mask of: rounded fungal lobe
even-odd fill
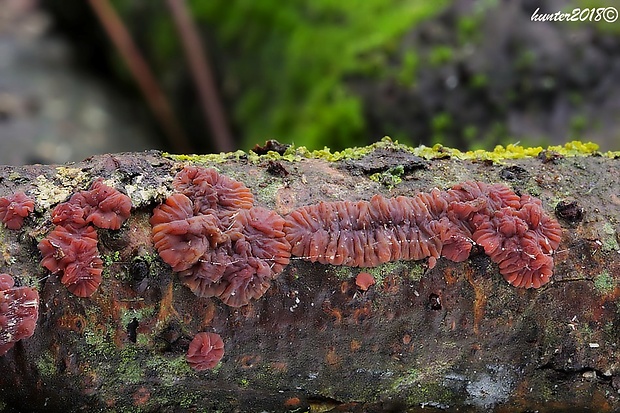
[[[165,201],[165,203],[155,208],[150,222],[153,227],[152,235],[155,246],[163,260],[167,263],[177,272],[185,270],[196,264],[201,257],[211,248],[222,242],[226,239],[219,227],[219,220],[214,215],[193,215],[193,202],[183,194],[174,194]]]
[[[9,196],[0,198],[0,218],[7,228],[14,230],[21,229],[25,218],[34,210],[34,201],[23,192],[19,192]]]
[[[249,209],[253,204],[253,196],[247,187],[240,182],[236,181],[218,173],[215,169],[192,166],[187,166],[177,174],[173,181],[173,187],[179,192],[190,198],[194,204],[195,212],[207,213],[210,210],[226,213],[229,212],[234,212],[240,209]]]
[[[61,282],[74,294],[80,297],[89,297],[94,293],[100,284],[103,267],[103,263],[99,255],[97,232],[92,225],[106,229],[119,229],[124,221],[129,217],[132,205],[130,198],[113,188],[105,184],[101,178],[94,181],[89,190],[77,192],[67,201],[56,206],[52,212],[52,222],[57,226],[37,245],[43,257],[40,264],[53,273],[62,273]]]
[[[361,272],[356,276],[355,283],[360,290],[364,291],[368,290],[368,288],[376,283],[375,279],[374,278],[370,273],[365,272]]]
[[[290,247],[283,233],[284,219],[274,212],[263,208],[242,209],[230,216],[224,223],[214,214],[204,214],[193,215],[192,202],[184,194],[174,194],[163,204],[156,208],[151,219],[153,240],[161,258],[179,273],[179,278],[197,295],[203,297],[218,297],[228,305],[237,307],[247,304],[250,300],[261,297],[270,285],[270,281],[278,275],[289,262]]]
[[[86,223],[91,223],[99,228],[108,229],[119,229],[124,221],[129,217],[132,206],[130,198],[116,189],[105,184],[102,178],[98,178],[91,186],[89,190],[85,191],[80,191],[72,196],[69,203],[78,205],[83,209],[84,213],[83,217]]]
[[[252,206],[253,198],[248,189],[240,183],[220,175],[213,169],[186,167],[176,175],[173,185],[182,193],[173,194],[161,205],[155,208],[151,220],[153,241],[162,260],[170,265],[184,284],[200,297],[218,297],[227,305],[238,307],[262,296],[269,287],[271,281],[288,265],[290,257],[290,246],[283,231],[284,219],[273,211]]]
[[[77,231],[68,229],[62,226],[56,226],[38,245],[42,258],[41,265],[53,273],[62,273],[61,282],[74,294],[81,297],[87,297],[93,294],[100,284],[103,267],[103,263],[99,255],[97,244],[97,232],[92,226],[86,226]]]
[[[559,245],[561,238],[561,228],[557,222],[544,213],[540,201],[527,195],[523,195],[520,199],[520,204],[518,208],[502,208],[485,220],[481,220],[473,234],[474,240],[485,249],[485,253],[490,256],[491,260],[499,265],[500,272],[509,283],[517,287],[532,288],[538,288],[547,283],[552,275],[554,266],[552,255]]]
[[[457,262],[467,260],[474,242],[484,248],[485,252],[499,266],[500,272],[511,285],[528,288],[537,288],[549,281],[553,267],[552,255],[561,240],[561,226],[545,213],[539,200],[528,195],[518,196],[505,185],[469,181],[456,185],[448,191],[433,190],[429,193],[420,193],[412,197],[386,198],[376,195],[369,201],[322,202],[318,204],[299,208],[286,217],[285,234],[291,246],[291,254],[315,262],[363,267],[373,267],[388,261],[429,259],[429,267],[433,268],[440,255]]]
[[[189,346],[186,356],[186,360],[193,369],[199,371],[215,368],[224,355],[224,343],[220,336],[215,333],[202,332],[195,335]]]
[[[0,274],[0,357],[10,350],[17,341],[30,337],[34,332],[38,318],[39,296],[37,291],[29,287],[14,287],[14,282],[12,277],[7,274]]]

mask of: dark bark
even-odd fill
[[[518,192],[540,197],[547,213],[559,216],[564,238],[556,255],[553,281],[537,290],[517,289],[507,284],[489,258],[478,249],[462,264],[441,259],[431,271],[425,261],[388,263],[369,271],[378,282],[363,292],[354,285],[360,269],[316,264],[294,259],[262,298],[238,309],[226,306],[216,299],[196,298],[158,257],[151,243],[149,219],[153,207],[171,193],[170,182],[181,163],[157,153],[109,154],[64,167],[48,166],[4,167],[0,168],[0,195],[24,190],[37,200],[35,211],[21,231],[0,230],[1,271],[13,274],[19,285],[36,285],[41,297],[39,323],[33,337],[20,342],[0,360],[0,405],[7,411],[98,411],[112,408],[121,411],[400,411],[408,409],[478,411],[565,411],[568,407],[610,412],[620,410],[620,304],[620,268],[618,234],[620,211],[620,161],[600,156],[526,158],[496,163],[445,158],[423,161],[396,147],[387,147],[356,160],[330,162],[321,159],[275,160],[240,156],[189,159],[212,166],[249,187],[260,206],[271,208],[284,215],[296,207],[324,200],[368,199],[377,192],[386,196],[409,195],[435,187],[446,188],[463,181],[504,182]],[[51,229],[49,207],[84,189],[99,176],[130,195],[136,207],[120,231],[99,230],[99,248],[105,264],[103,283],[91,298],[75,298],[57,279],[40,267],[36,244]],[[217,369],[195,373],[183,359],[192,336],[202,331],[217,331],[225,341],[225,355]],[[398,166],[385,161],[394,155]]]

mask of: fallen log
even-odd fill
[[[372,146],[335,153],[272,145],[277,151],[190,156],[146,152],[96,156],[72,165],[0,166],[0,196],[24,192],[34,199],[35,207],[20,229],[0,228],[1,272],[11,274],[17,287],[31,287],[39,293],[39,316],[33,336],[20,340],[0,358],[0,406],[3,411],[248,411],[485,411],[562,411],[573,408],[604,412],[620,410],[620,259],[619,255],[620,181],[618,154],[598,152],[592,145],[576,143],[545,149],[510,146],[490,152],[464,153],[447,148],[409,148],[386,139]],[[297,208],[322,201],[369,200],[377,193],[385,197],[410,196],[436,188],[444,190],[466,181],[505,184],[517,194],[539,198],[546,214],[558,220],[562,229],[560,245],[553,253],[554,266],[551,281],[538,288],[516,288],[505,281],[497,264],[476,244],[465,261],[390,261],[371,268],[323,264],[294,256],[261,297],[234,308],[215,298],[195,296],[161,258],[152,241],[152,210],[173,194],[173,177],[185,165],[212,167],[249,188],[256,206],[269,209],[285,217]],[[53,230],[52,209],[100,179],[131,198],[132,213],[120,229],[97,229],[99,255],[103,264],[101,285],[88,297],[77,297],[62,284],[60,275],[43,268],[37,244]],[[224,355],[213,369],[194,370],[185,358],[193,337],[202,332],[218,333],[224,343]]]

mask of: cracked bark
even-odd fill
[[[443,259],[430,271],[424,262],[392,262],[370,270],[377,282],[366,291],[357,290],[354,277],[362,270],[293,260],[261,299],[241,308],[231,308],[214,299],[196,298],[158,257],[151,244],[148,219],[154,206],[170,193],[170,182],[180,163],[155,152],[106,155],[63,166],[0,167],[0,194],[6,195],[23,189],[37,200],[35,212],[21,231],[0,230],[2,269],[24,285],[37,285],[41,296],[40,318],[34,336],[19,343],[0,360],[0,405],[6,411],[92,410],[175,411],[328,411],[448,410],[475,411],[564,411],[572,407],[611,412],[620,409],[620,304],[620,268],[618,234],[620,211],[620,160],[597,156],[530,158],[493,163],[448,159],[422,160],[396,147],[379,149],[360,159],[334,162],[304,158],[296,161],[256,159],[235,155],[211,165],[250,188],[259,206],[271,208],[284,215],[296,207],[324,200],[368,199],[377,192],[386,196],[407,195],[468,180],[506,183],[516,191],[539,197],[549,215],[557,208],[563,233],[552,282],[537,290],[516,289],[504,282],[496,266],[480,251],[474,251],[466,262],[454,263]],[[95,177],[103,177],[131,196],[135,207],[129,220],[119,231],[100,231],[99,248],[105,263],[104,281],[92,298],[73,297],[54,275],[49,276],[40,266],[36,243],[50,230],[49,208],[88,186]],[[183,360],[191,337],[201,331],[218,331],[225,343],[225,356],[215,371],[193,372]]]

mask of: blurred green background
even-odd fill
[[[531,17],[538,8],[538,14],[612,5],[594,1],[512,1],[326,0],[186,0],[214,77],[216,89],[213,95],[222,106],[221,119],[230,132],[230,147],[247,150],[270,139],[316,149],[328,146],[334,149],[368,144],[386,136],[412,145],[440,143],[462,149],[492,149],[496,144],[551,145],[575,139],[598,142],[602,149],[620,150],[618,126],[620,103],[620,22],[590,21],[574,22],[532,21]],[[222,150],[214,138],[213,124],[207,119],[184,52],[183,41],[165,0],[113,0],[109,2],[126,26],[168,101],[192,152],[209,152]],[[145,135],[143,146],[175,151],[174,137],[164,131],[136,85],[136,79],[104,30],[89,3],[45,0],[39,8],[50,17],[48,33],[67,42],[73,67],[94,79],[129,105],[136,114],[125,120]],[[107,151],[126,150],[116,146]]]

